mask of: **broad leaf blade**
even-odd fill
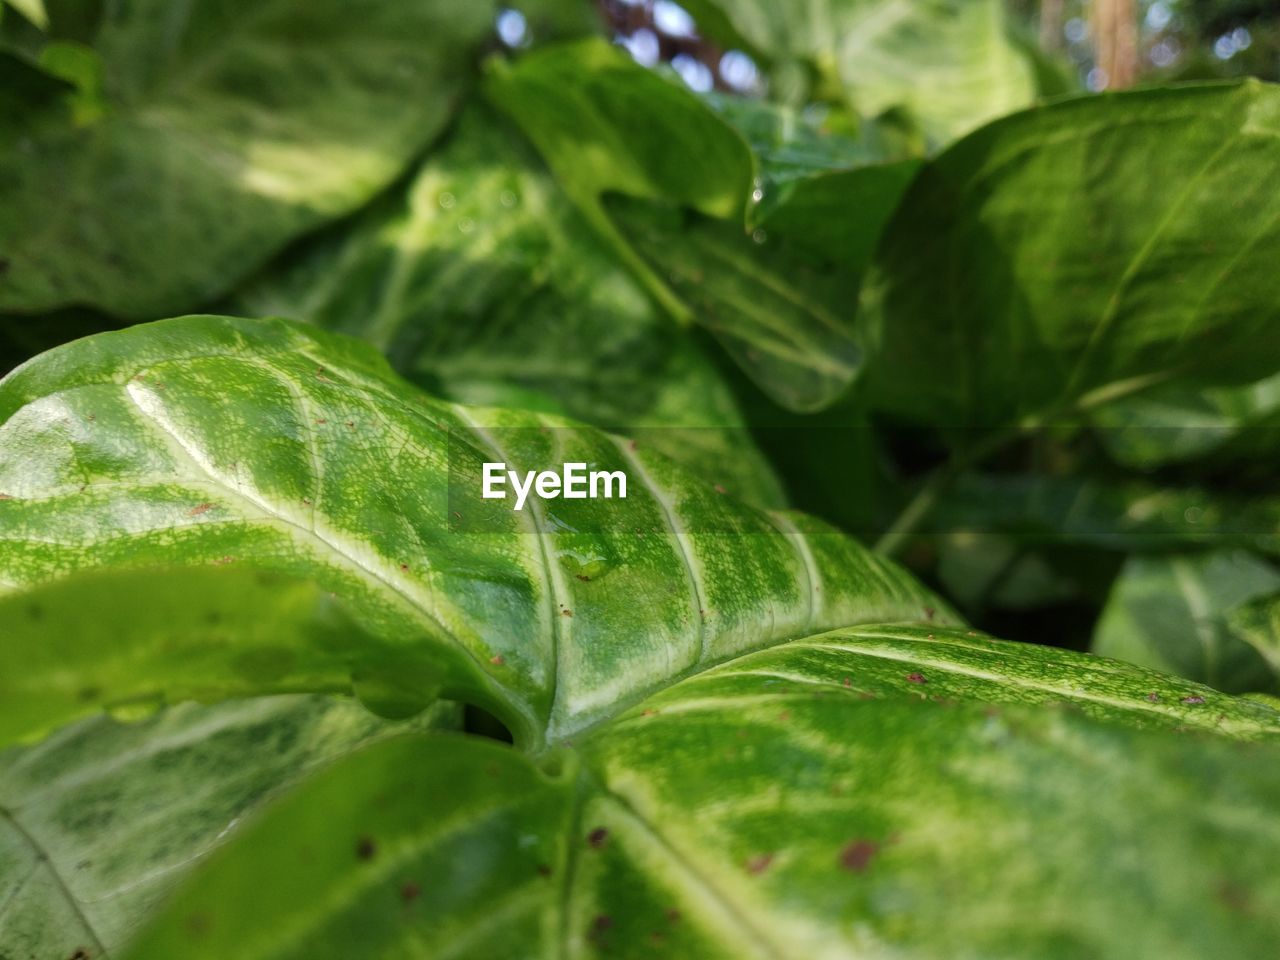
[[[28,313],[82,303],[134,319],[186,309],[223,292],[295,235],[368,201],[442,127],[466,82],[470,53],[491,27],[487,4],[436,0],[411,6],[372,0],[355,5],[329,2],[195,3],[170,16],[168,3],[111,4],[94,45],[105,70],[106,102],[100,116],[77,125],[46,108],[6,120],[5,141],[25,146],[0,153],[0,252],[9,267],[0,278],[0,309]]]
[[[951,633],[873,629],[814,638],[743,658],[671,687],[554,759],[554,780],[525,759],[491,744],[454,739],[408,740],[376,747],[318,777],[259,820],[176,897],[130,956],[163,956],[180,946],[193,958],[223,956],[234,941],[245,958],[280,955],[361,957],[415,949],[466,958],[499,955],[809,957],[891,952],[900,957],[999,956],[1089,955],[1146,958],[1270,955],[1280,896],[1272,865],[1280,840],[1269,824],[1280,784],[1275,746],[1169,733],[1184,720],[1253,737],[1280,732],[1274,709],[1108,661]],[[1128,895],[1137,881],[1151,895],[1136,917]],[[263,876],[278,896],[252,896],[250,879]],[[1077,703],[1111,722],[1088,720],[1055,700]],[[314,851],[311,871],[289,869],[304,849]],[[377,856],[361,861],[362,836],[376,842]]]
[[[336,595],[381,647],[425,660],[436,680],[421,692],[492,702],[524,742],[563,737],[610,715],[681,674],[786,638],[850,623],[951,617],[944,605],[894,565],[821,524],[746,507],[641,445],[545,416],[520,411],[472,410],[429,398],[404,383],[364,344],[287,322],[192,316],[93,337],[44,354],[0,382],[0,534],[8,543],[0,579],[10,588],[29,587],[79,570],[242,564],[309,581]],[[480,499],[480,463],[498,461],[525,472],[577,461],[629,473],[627,499],[560,502],[515,513],[509,502]],[[292,669],[321,668],[328,684],[335,661],[302,659]],[[22,680],[41,690],[55,678],[31,676]]]
[[[1188,386],[1247,382],[1272,373],[1280,363],[1280,340],[1271,335],[1271,312],[1280,295],[1280,275],[1272,267],[1280,239],[1280,198],[1262,185],[1280,158],[1280,88],[1249,82],[1152,90],[1065,101],[999,121],[964,139],[923,169],[899,209],[879,251],[877,280],[869,282],[860,319],[869,341],[878,343],[870,387],[881,408],[944,427],[996,427],[1072,418],[1077,412],[1177,377]]]
[[[600,43],[581,43],[540,51],[490,74],[485,92],[528,135],[564,188],[611,249],[644,283],[648,292],[678,321],[706,325],[769,396],[790,409],[809,410],[829,405],[847,389],[857,371],[860,354],[849,329],[861,264],[850,267],[841,249],[804,264],[789,252],[760,254],[751,238],[766,235],[746,222],[763,189],[755,158],[741,134],[707,104]],[[837,198],[836,216],[854,221],[854,232],[877,231],[881,224],[873,217],[862,227],[857,192]],[[832,270],[831,291],[803,292],[803,277]],[[683,224],[681,209],[702,215],[692,224]],[[623,195],[621,204],[605,205],[605,194]]]
[[[188,704],[127,724],[103,717],[65,729],[37,746],[0,753],[0,889],[6,892],[0,911],[0,949],[20,955],[71,957],[79,950],[92,957],[113,955],[178,882],[232,836],[241,822],[296,782],[359,747],[410,731],[448,726],[455,708],[444,705],[409,723],[390,723],[378,719],[353,702],[321,697],[291,696],[243,701],[208,707]]]
[[[1129,558],[1102,613],[1093,638],[1092,649],[1098,654],[1125,660],[1196,680],[1229,692],[1273,692],[1277,681],[1266,661],[1230,625],[1237,608],[1280,589],[1280,574],[1269,564],[1243,551],[1221,551],[1203,554]]]
[[[490,110],[475,104],[464,111],[447,144],[427,159],[406,189],[350,225],[308,244],[237,293],[230,308],[248,315],[285,315],[368,340],[385,353],[399,372],[428,390],[463,403],[530,408],[560,414],[635,437],[706,475],[738,497],[769,507],[784,503],[780,485],[754,446],[727,383],[693,338],[672,336],[669,323],[627,271],[600,244],[600,240],[519,135]]]
[[[665,276],[673,291],[692,309],[700,324],[710,330],[744,371],[776,401],[791,411],[816,411],[828,406],[845,393],[861,367],[862,352],[852,340],[849,320],[857,295],[859,274],[848,270],[845,262],[816,259],[779,237],[771,240],[763,226],[748,236],[739,223],[718,220],[656,204],[619,200],[606,205],[631,243]]]

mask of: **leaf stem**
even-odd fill
[[[982,441],[952,456],[947,463],[936,469],[876,543],[873,550],[887,556],[894,556],[932,510],[939,498],[961,473],[980,462],[1036,427],[1041,421],[1030,419],[1013,427],[994,433]]]

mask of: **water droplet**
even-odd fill
[[[1184,518],[1188,524],[1194,524],[1200,521],[1203,512],[1201,508],[1197,506],[1190,506],[1184,512]]]
[[[453,208],[456,202],[455,196],[449,192],[444,192],[439,195],[438,202],[442,209],[449,209]]]
[[[756,187],[751,194],[754,203],[760,203],[764,197],[764,192],[762,188]]]
[[[475,225],[474,221],[470,218],[462,218],[458,224],[458,229],[463,233],[469,233],[474,229]]]
[[[558,551],[557,557],[566,573],[584,582],[597,580],[607,575],[611,568],[611,563],[608,557],[597,554],[586,553],[570,550]]]
[[[767,239],[767,232],[763,229],[756,229],[752,234],[752,240],[757,244],[764,244]]]
[[[518,198],[515,193],[509,190],[503,190],[500,195],[500,202],[502,206],[510,208],[515,206],[518,202]]]

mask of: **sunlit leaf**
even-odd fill
[[[224,291],[295,235],[358,206],[387,184],[442,127],[466,83],[470,55],[492,26],[488,4],[437,0],[411,5],[374,0],[355,3],[285,1],[216,3],[204,0],[178,7],[151,0],[110,6],[93,46],[102,63],[105,103],[96,116],[34,108],[4,119],[0,165],[0,310],[34,312],[87,303],[121,316],[143,317],[186,309]]]
[[[1233,957],[1268,957],[1279,929],[1280,885],[1273,868],[1280,841],[1272,821],[1280,773],[1278,747],[1169,732],[1185,719],[1242,731],[1280,718],[1272,708],[1079,655],[939,632],[874,630],[833,634],[755,654],[679,683],[538,765],[500,745],[458,738],[411,738],[370,748],[319,775],[247,828],[178,894],[128,956],[359,957],[414,952],[455,957],[574,956],[740,958],[894,956],[1010,956],[1088,955],[1191,960],[1225,950]],[[1087,720],[1077,706],[1111,722]]]
[[[881,408],[944,427],[1001,427],[1058,421],[1176,378],[1188,387],[1251,382],[1280,368],[1280,340],[1271,334],[1274,304],[1280,300],[1280,274],[1273,267],[1280,236],[1280,196],[1265,186],[1280,157],[1280,89],[1253,81],[1152,90],[1065,101],[995,122],[958,143],[922,170],[888,229],[860,316],[866,340],[876,345],[869,387]]]
[[[945,142],[985,122],[1029,104],[1036,91],[1033,68],[1009,36],[1003,4],[996,0],[940,0],[904,3],[893,0],[823,0],[815,3],[796,0],[691,0],[686,4],[714,35],[733,34],[775,65],[801,62],[814,74],[813,93],[842,100],[868,117],[896,107],[910,110],[933,142]]]
[[[229,307],[238,313],[289,316],[363,338],[381,349],[400,372],[426,389],[460,402],[539,409],[644,438],[646,444],[688,465],[743,499],[770,506],[782,505],[782,490],[752,442],[725,380],[691,337],[674,336],[668,322],[632,276],[612,257],[517,132],[480,105],[466,109],[448,143],[426,160],[407,188],[349,226],[342,226],[292,254],[237,294]]]
[[[492,706],[527,744],[567,737],[686,673],[790,637],[855,623],[922,619],[953,620],[944,605],[902,571],[841,534],[801,517],[750,508],[641,445],[538,413],[463,408],[428,397],[400,380],[368,345],[286,322],[189,317],[101,335],[48,352],[0,382],[0,584],[14,590],[79,572],[163,566],[241,566],[301,579],[333,593],[361,630],[343,645],[341,627],[319,632],[309,623],[314,595],[298,594],[286,656],[240,658],[234,644],[211,645],[199,655],[211,678],[206,696],[298,689],[335,689],[345,664],[371,674],[392,700],[443,695]],[[187,691],[202,675],[183,670],[182,646],[113,643],[101,656],[112,672],[100,683],[96,659],[68,671],[64,658],[23,653],[43,641],[32,623],[2,650],[10,664],[0,679],[25,706],[5,718],[33,732],[64,717],[74,691],[98,688],[112,700]],[[507,502],[480,499],[482,461],[502,461],[521,471],[575,460],[630,475],[626,499],[538,501],[517,514]],[[270,637],[271,623],[252,621],[268,585],[243,606],[252,636]],[[87,624],[64,642],[89,646],[96,641]],[[21,625],[23,593],[9,607]]]

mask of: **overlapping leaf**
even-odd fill
[[[0,310],[34,312],[87,303],[118,315],[137,318],[187,309],[225,291],[294,235],[364,203],[440,130],[466,84],[472,52],[490,28],[489,4],[433,0],[413,5],[367,0],[358,4],[286,0],[224,3],[202,1],[178,6],[160,2],[110,4],[89,56],[101,62],[102,88],[93,111],[66,108],[60,101],[4,117],[0,161]]]
[[[236,295],[230,307],[245,314],[287,316],[360,337],[378,347],[401,373],[426,388],[459,402],[530,408],[564,415],[633,436],[712,478],[737,497],[774,507],[784,500],[779,485],[752,443],[728,386],[692,338],[672,335],[669,323],[627,271],[612,257],[515,130],[480,104],[465,110],[447,145],[426,160],[405,192],[379,205],[352,226],[339,229],[294,253]]]
[[[0,386],[0,534],[6,545],[0,581],[11,588],[32,586],[77,571],[125,567],[240,565],[313,581],[337,594],[378,647],[360,644],[382,686],[398,675],[426,699],[442,694],[492,703],[525,742],[564,737],[683,674],[778,640],[850,623],[948,616],[942,604],[890,563],[876,558],[850,538],[801,518],[749,509],[640,445],[530,412],[472,410],[429,398],[400,381],[371,347],[295,324],[193,316],[102,335],[51,351],[7,377]],[[87,688],[106,699],[165,692],[163,669],[182,665],[172,649],[143,641],[136,649],[149,669],[110,667],[129,689],[109,689],[91,673],[68,675],[59,660],[24,675],[18,645],[3,649],[14,667],[0,672],[9,699],[22,690],[30,730],[62,718],[73,690]],[[480,499],[480,462],[500,460],[521,471],[574,461],[625,471],[631,478],[626,500],[564,501],[515,513],[509,502]],[[227,692],[277,691],[300,674],[335,678],[334,646],[314,640],[299,656],[250,658],[262,670],[234,672],[246,650],[216,647],[208,656],[241,680]],[[308,622],[312,608],[304,594],[291,622]]]
[[[1095,652],[1204,682],[1222,690],[1237,692],[1275,692],[1276,676],[1266,659],[1232,626],[1240,608],[1280,590],[1280,573],[1268,563],[1245,552],[1225,550],[1203,554],[1129,558],[1118,579],[1095,631],[1092,648]]]
[[[1061,102],[995,122],[957,144],[921,171],[889,228],[878,258],[878,279],[867,284],[862,331],[877,348],[871,371],[873,393],[882,408],[946,427],[996,427],[1056,420],[1176,378],[1187,387],[1250,382],[1280,367],[1280,341],[1270,334],[1280,283],[1272,262],[1280,240],[1280,198],[1264,186],[1280,157],[1280,89],[1253,81],[1153,90]]]
[[[119,950],[177,882],[232,836],[240,823],[298,781],[359,746],[407,732],[445,726],[455,708],[444,705],[409,723],[383,722],[353,702],[314,696],[290,696],[241,701],[210,707],[188,704],[125,724],[104,716],[62,730],[37,746],[0,753],[0,949],[16,956],[110,956]]]
[[[784,214],[785,196],[756,218],[752,212],[766,188],[755,157],[740,133],[707,104],[600,43],[588,42],[535,52],[512,66],[492,71],[485,88],[489,97],[521,127],[603,240],[679,323],[702,323],[721,340],[741,366],[772,398],[794,410],[827,407],[849,388],[862,356],[850,333],[860,273],[859,251],[873,246],[889,209],[915,169],[910,163],[858,170],[815,186],[819,210],[808,193]],[[817,249],[810,229],[815,228],[841,240],[834,249]],[[836,166],[855,167],[866,158],[860,145]],[[626,203],[605,205],[606,194],[624,194]],[[772,220],[779,224],[773,244],[765,245]],[[818,288],[806,288],[806,281],[827,274]]]
[[[319,776],[249,828],[174,899],[129,957],[163,957],[179,949],[191,957],[338,957],[406,952],[463,958],[498,956],[804,958],[890,952],[905,957],[1013,955],[1196,958],[1220,949],[1246,958],[1269,956],[1280,898],[1271,862],[1280,842],[1273,816],[1278,747],[1134,730],[1191,723],[1226,729],[1280,731],[1272,709],[1078,654],[996,643],[955,632],[874,628],[842,631],[752,654],[672,686],[539,766],[499,745],[456,738],[408,739],[374,748]],[[1103,725],[1081,717],[1076,705],[1112,722]],[[1133,889],[1142,889],[1143,911],[1133,911]]]
[[[741,40],[776,66],[802,63],[814,74],[813,93],[843,100],[859,112],[871,116],[896,107],[910,110],[933,141],[943,143],[985,122],[1029,104],[1036,92],[1033,68],[1008,35],[1003,6],[996,0],[935,0],[907,3],[890,0],[824,0],[802,3],[783,0],[692,0],[687,4],[713,36]]]

